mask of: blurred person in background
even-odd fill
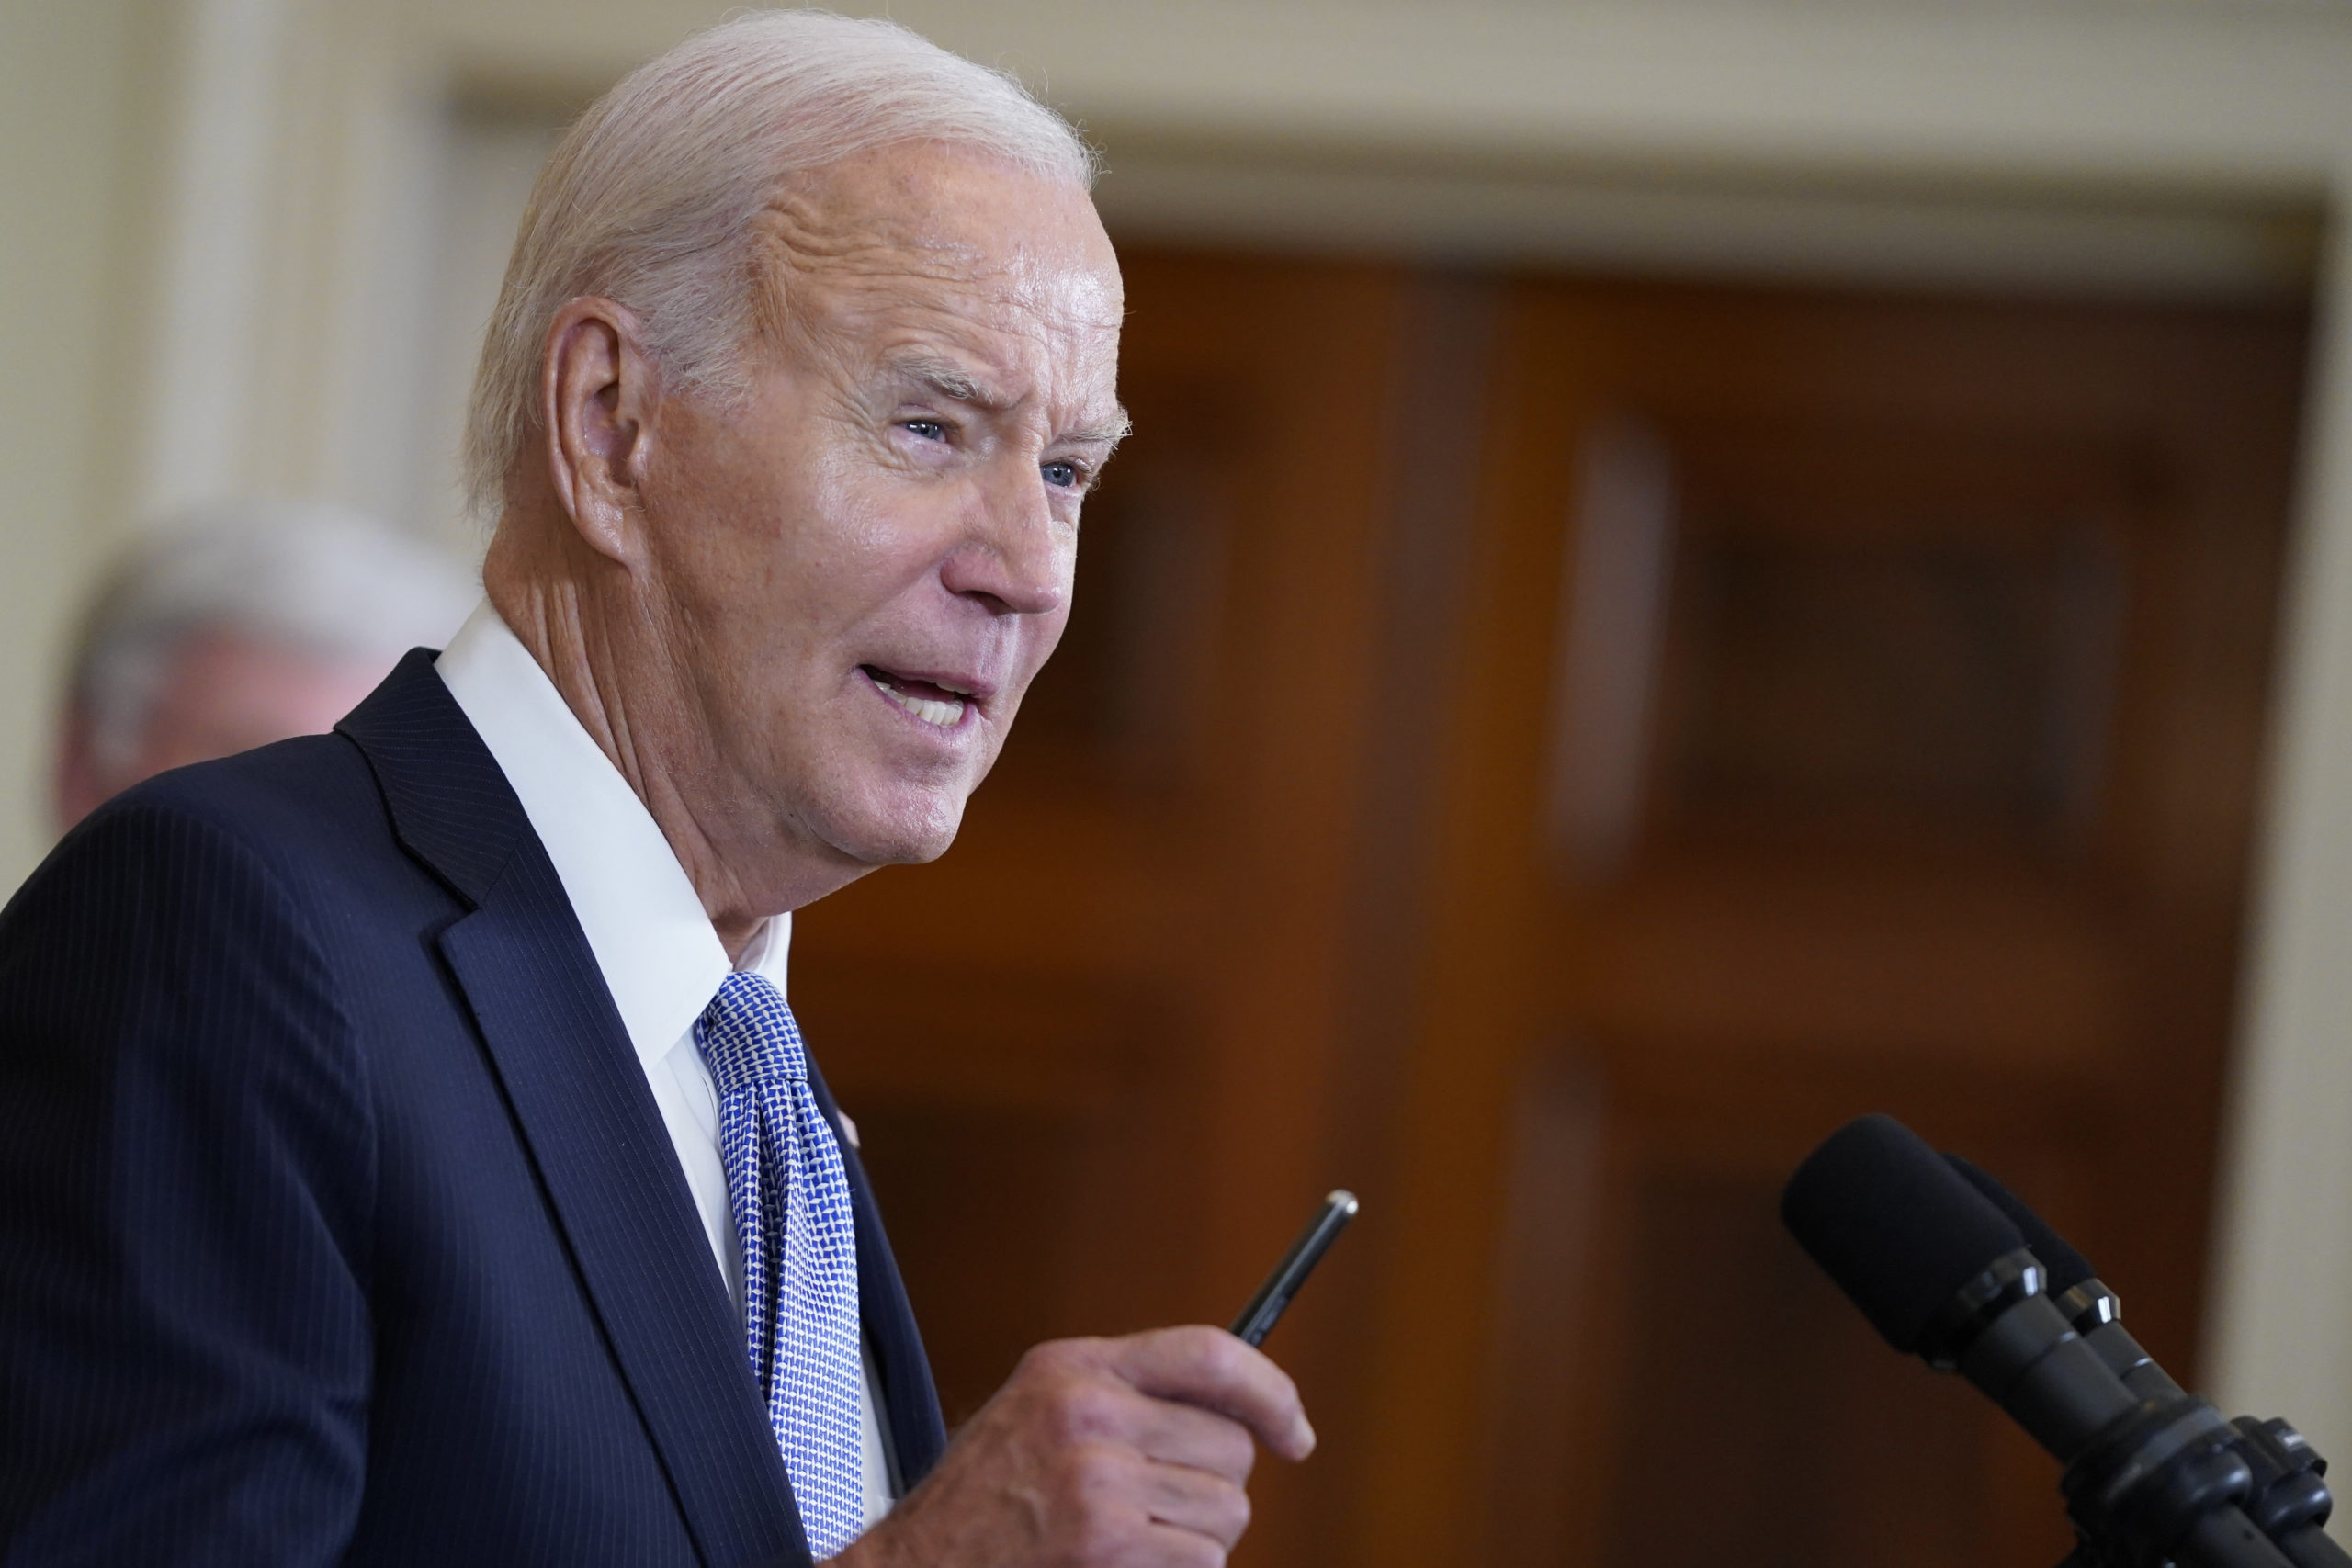
[[[467,573],[444,553],[423,540],[353,513],[322,505],[246,502],[205,508],[170,520],[126,551],[104,579],[82,619],[64,694],[53,781],[56,826],[64,831],[118,792],[167,769],[227,756],[298,735],[324,733],[365,697],[412,646],[441,644],[463,621],[476,595]]]

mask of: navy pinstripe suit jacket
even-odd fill
[[[725,1289],[642,1072],[550,863],[503,775],[420,649],[331,736],[300,739],[151,780],[77,828],[0,914],[0,1562],[13,1564],[754,1564],[806,1562],[808,1552]],[[858,1231],[866,1332],[908,1483],[929,1470],[944,1440],[925,1358],[856,1156],[845,1149]]]

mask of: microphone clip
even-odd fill
[[[2062,1487],[2080,1543],[2065,1568],[2167,1568],[2190,1538],[2209,1529],[2225,1508],[2235,1508],[2255,1530],[2298,1565],[2342,1562],[2344,1557],[2320,1531],[2332,1509],[2324,1458],[2286,1421],[2243,1416],[2225,1423],[2209,1403],[2185,1395],[2150,1398],[2102,1434],[2065,1472]]]
[[[2206,1401],[2185,1395],[2147,1400],[2115,1420],[2067,1467],[2060,1486],[2077,1533],[2107,1568],[2161,1568],[2208,1517],[2245,1501],[2253,1493],[2253,1470],[2234,1446],[2239,1433]]]

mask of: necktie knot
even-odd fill
[[[805,1050],[795,1019],[784,997],[772,981],[755,973],[731,973],[695,1025],[695,1039],[710,1067],[720,1095],[763,1082],[807,1082],[808,1071]]]

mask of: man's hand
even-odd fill
[[[851,1568],[1216,1568],[1240,1536],[1250,1516],[1245,1486],[1254,1458],[1253,1438],[1286,1459],[1304,1459],[1316,1442],[1291,1380],[1264,1356],[1222,1330],[1193,1325],[1121,1338],[1060,1341],[1032,1348],[1006,1383],[960,1433],[933,1472],[882,1521],[833,1562]]]

